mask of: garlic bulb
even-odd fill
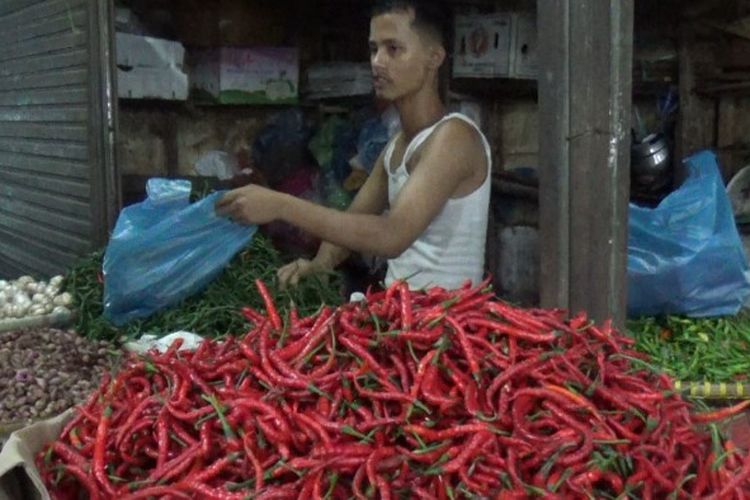
[[[15,280],[0,280],[0,320],[11,318],[21,318],[27,316],[39,316],[51,313],[55,311],[61,312],[68,311],[74,299],[70,293],[59,293],[64,279],[62,275],[53,276],[49,281],[36,281],[32,276],[23,276]]]

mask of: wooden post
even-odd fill
[[[630,130],[633,26],[633,0],[538,0],[540,69],[539,84],[540,130],[540,155],[541,297],[543,307],[566,307],[573,313],[583,310],[599,322],[610,317],[622,327],[626,312],[627,286],[626,280],[630,145]]]
[[[674,165],[677,173],[678,182],[682,180],[685,174],[681,167],[682,159],[701,149],[715,147],[717,139],[716,134],[717,112],[716,100],[698,95],[695,91],[697,83],[696,65],[710,61],[715,57],[710,45],[700,42],[697,35],[694,21],[684,20],[680,25],[678,54],[679,60],[679,118],[677,124]]]

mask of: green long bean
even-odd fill
[[[627,326],[628,332],[636,341],[636,349],[649,354],[655,364],[678,380],[690,382],[709,382],[714,383],[744,381],[750,374],[750,313],[744,311],[735,316],[694,319],[680,316],[648,317],[630,321]]]
[[[77,316],[75,327],[79,333],[91,338],[126,341],[146,333],[163,334],[181,330],[191,331],[203,336],[212,337],[243,333],[248,327],[239,310],[245,306],[263,308],[263,302],[254,284],[258,278],[267,283],[276,303],[283,313],[294,303],[301,315],[314,313],[322,303],[336,305],[342,303],[341,278],[337,273],[314,276],[302,280],[298,286],[283,291],[274,286],[276,271],[285,261],[266,236],[257,233],[248,248],[236,256],[227,267],[205,290],[147,318],[133,321],[119,328],[111,324],[103,315],[103,287],[101,275],[103,252],[96,252],[83,259],[69,271],[64,282],[64,289],[72,294]]]

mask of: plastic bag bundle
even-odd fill
[[[154,178],[147,182],[147,200],[122,209],[106,251],[103,264],[104,284],[104,315],[117,326],[134,319],[143,318],[172,305],[200,291],[220,273],[236,253],[249,244],[258,227],[239,225],[215,214],[214,206],[221,193],[214,193],[193,204],[189,202],[191,185],[189,181]]]
[[[669,314],[684,314],[695,317],[736,314],[750,293],[750,273],[735,221],[714,154],[709,151],[702,151],[684,160],[690,175],[677,190],[671,193],[655,208],[646,208],[630,204],[628,254],[628,311],[630,316]]]

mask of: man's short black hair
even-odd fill
[[[446,48],[448,44],[448,25],[449,19],[446,13],[447,8],[439,2],[434,0],[379,0],[373,8],[371,16],[372,17],[396,11],[408,11],[412,10],[414,13],[414,19],[413,24],[415,28],[422,30],[432,36]]]

